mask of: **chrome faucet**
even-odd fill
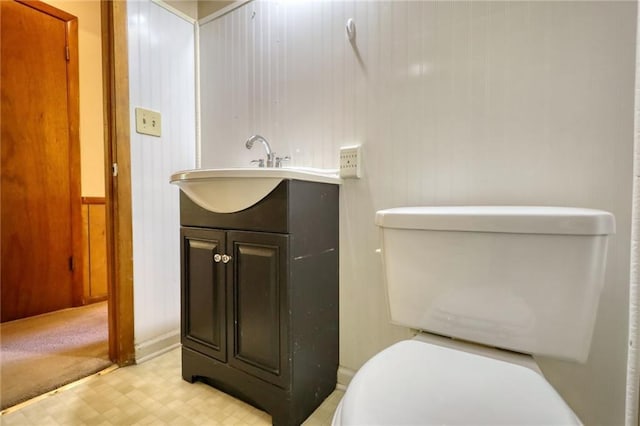
[[[246,140],[245,145],[247,149],[252,149],[255,142],[261,142],[265,149],[267,157],[266,159],[266,163],[264,159],[253,160],[252,163],[257,163],[259,167],[273,167],[278,168],[282,167],[282,162],[290,160],[290,157],[276,157],[276,154],[272,151],[270,146],[267,140],[263,137],[259,135],[254,135]]]
[[[270,146],[268,142],[265,138],[261,136],[256,134],[247,139],[245,145],[247,149],[252,149],[253,145],[256,141],[262,143],[265,149],[267,157],[266,160],[266,167],[274,167],[275,157],[275,153],[273,153]],[[264,167],[265,162],[261,160],[257,160],[259,163],[259,167]]]

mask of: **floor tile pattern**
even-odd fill
[[[26,405],[15,411],[10,410],[0,417],[0,424],[4,426],[23,425],[94,425],[98,426],[125,425],[243,425],[271,425],[271,418],[268,414],[202,383],[190,384],[181,379],[180,358],[180,349],[175,349],[163,355],[139,365],[117,369],[107,374],[90,378],[48,397]],[[335,390],[305,423],[306,426],[330,425],[333,413],[344,392]]]

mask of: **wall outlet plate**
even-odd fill
[[[361,145],[354,146],[342,147],[340,149],[340,178],[361,178]]]
[[[145,134],[153,136],[160,137],[161,135],[161,116],[160,112],[150,110],[142,108],[135,108],[136,118],[136,132],[141,134]]]

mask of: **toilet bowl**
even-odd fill
[[[597,210],[541,207],[420,207],[383,210],[376,214],[376,223],[381,229],[382,254],[390,317],[393,323],[423,330],[412,339],[394,344],[369,359],[353,377],[334,415],[332,425],[428,425],[432,424],[537,425],[581,424],[579,419],[558,393],[545,379],[531,355],[536,354],[580,362],[587,360],[600,291],[604,280],[607,239],[615,230],[615,221],[610,213]]]
[[[391,346],[369,359],[353,378],[345,395],[334,414],[333,425],[548,425],[580,425],[579,419],[556,391],[543,377],[533,359],[496,349],[479,352],[472,344],[452,341],[450,345],[439,342],[437,337],[421,335],[412,340],[402,341]]]

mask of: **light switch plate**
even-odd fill
[[[340,178],[361,178],[361,152],[360,145],[356,146],[342,147],[340,149]]]
[[[142,108],[135,108],[136,116],[136,131],[141,134],[145,134],[153,136],[160,137],[161,135],[161,116],[160,112],[150,110]]]

